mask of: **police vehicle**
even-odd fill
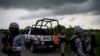
[[[57,22],[57,23],[59,30],[60,33],[59,23],[58,20],[45,18],[43,19],[37,20],[36,24],[34,25],[31,26],[33,27],[30,27],[25,30],[23,35],[25,39],[25,43],[27,47],[28,45],[32,53],[33,52],[34,52],[38,49],[48,49],[55,50],[55,46],[53,42],[54,38],[54,33],[52,25],[52,22]],[[50,27],[48,27],[48,24],[50,23],[50,25],[49,26],[52,26]],[[40,23],[40,24],[39,25],[39,23]]]

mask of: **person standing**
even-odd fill
[[[20,47],[24,46],[24,41],[23,41],[24,39],[23,40],[22,39],[20,39],[20,41],[18,39],[15,39],[19,37],[18,35],[21,34],[19,33],[19,25],[15,22],[10,23],[10,25],[9,25],[9,31],[7,35],[5,35],[5,37],[2,38],[2,43],[3,43],[4,47],[2,50],[3,53],[7,54],[8,56],[20,56],[20,54],[21,52],[20,51],[14,51],[15,50],[15,46],[19,48],[16,48],[16,49],[20,49]],[[21,37],[20,38],[21,38]],[[16,40],[17,40],[17,41]],[[18,44],[19,43],[19,44]],[[16,45],[15,45],[16,44]]]
[[[83,50],[86,56],[90,56],[90,53],[89,53],[91,49],[91,37],[89,32],[85,32],[84,35],[85,38],[82,43],[83,45]]]
[[[65,51],[66,39],[65,31],[63,30],[62,29],[60,35],[60,39],[61,51],[61,56],[65,56]]]
[[[71,44],[70,48],[71,46],[71,56],[85,56],[84,52],[83,51],[81,39],[81,37],[83,34],[83,29],[81,27],[77,26],[76,26],[74,30],[74,35],[72,35],[70,42]]]
[[[91,48],[90,52],[91,56],[96,56],[96,48],[97,44],[96,41],[96,33],[95,32],[91,32]]]

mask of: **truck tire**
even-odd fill
[[[30,48],[30,43],[25,42],[25,46],[26,48]]]
[[[31,44],[30,45],[30,51],[33,53],[35,53],[36,50],[35,45]]]

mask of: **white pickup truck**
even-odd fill
[[[35,52],[36,49],[42,49],[47,48],[48,49],[49,48],[53,50],[54,50],[54,45],[53,41],[54,39],[54,35],[50,34],[47,30],[47,29],[31,28],[28,29],[24,31],[26,32],[23,34],[25,39],[25,42],[26,46],[30,46],[30,50],[33,52]]]
[[[23,35],[25,39],[25,43],[29,45],[27,46],[30,46],[30,50],[33,52],[35,52],[36,49],[42,49],[46,48],[49,49],[50,47],[51,50],[55,50],[55,46],[53,42],[54,40],[54,33],[53,28],[52,24],[53,26],[52,22],[56,22],[58,26],[59,31],[57,32],[60,33],[60,29],[58,20],[53,19],[43,18],[44,19],[37,20],[36,24],[34,25],[36,27],[33,27],[33,24],[32,27],[29,28],[25,30]],[[49,23],[51,24],[48,26],[52,26],[48,28],[47,23],[48,24]],[[43,26],[47,27],[47,28],[42,28]],[[39,26],[40,21],[41,23]],[[37,27],[38,25],[39,27],[40,28]],[[51,28],[51,32],[50,30]]]

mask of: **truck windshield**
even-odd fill
[[[50,35],[49,31],[46,29],[42,29],[36,28],[32,28],[31,33],[32,35],[36,34],[34,35]]]

